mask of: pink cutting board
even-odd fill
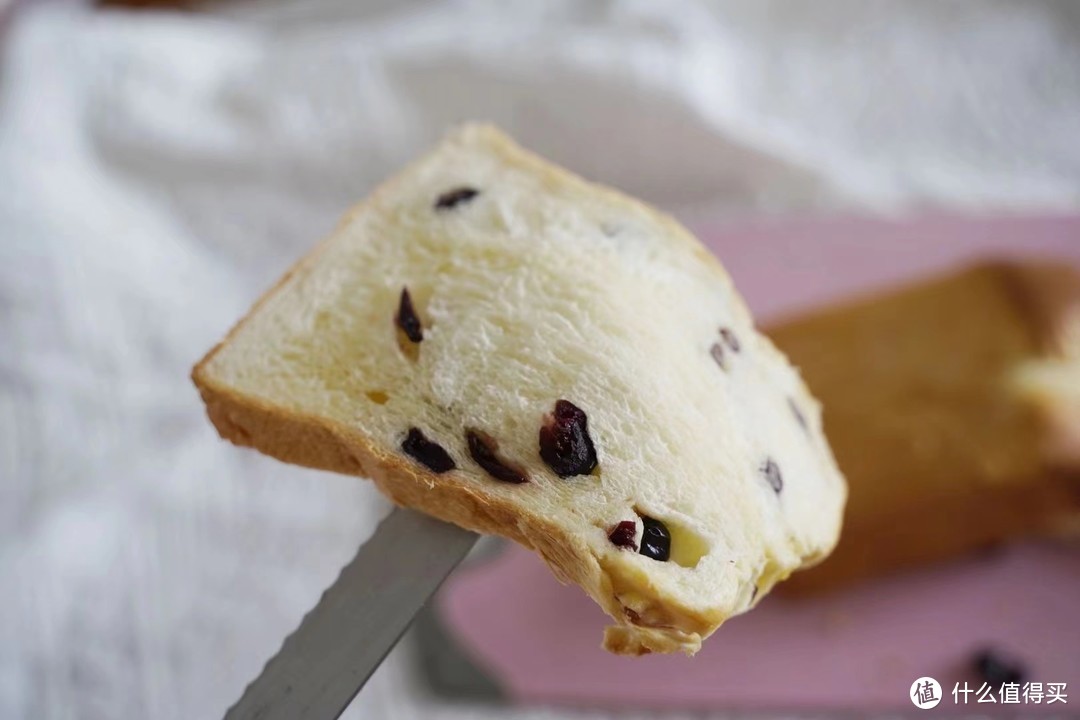
[[[1015,544],[1000,553],[946,563],[806,601],[770,595],[755,611],[727,622],[693,659],[680,656],[615,657],[598,648],[606,617],[579,589],[559,585],[535,555],[511,545],[493,561],[456,572],[437,598],[436,610],[451,634],[512,699],[521,702],[672,708],[907,710],[919,712],[908,700],[910,684],[919,676],[934,676],[944,687],[945,699],[932,712],[1012,712],[1080,715],[1080,553],[1075,546],[1033,541]],[[766,319],[985,257],[1057,257],[1080,266],[1080,217],[984,219],[947,219],[901,222],[842,219],[767,225],[700,233],[727,267],[757,316]],[[1067,705],[1023,705],[953,704],[951,690],[956,682],[980,685],[967,669],[972,652],[989,644],[1025,661],[1030,681],[1067,683],[1077,696]]]

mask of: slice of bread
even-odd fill
[[[505,535],[537,551],[559,579],[581,585],[617,623],[605,634],[605,647],[620,653],[694,651],[725,619],[749,608],[780,579],[826,555],[837,541],[846,489],[821,430],[819,408],[785,358],[759,332],[720,264],[675,221],[625,196],[582,180],[530,154],[491,127],[466,125],[351,212],[333,236],[291,270],[195,369],[193,377],[221,436],[289,462],[372,478],[391,500],[480,532]]]
[[[1015,535],[1067,527],[1080,517],[1080,274],[1070,267],[1048,263],[988,263],[773,326],[767,333],[788,354],[825,405],[824,424],[850,487],[843,539],[828,561],[784,586],[787,592],[828,590],[852,581],[990,546]]]

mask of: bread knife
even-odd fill
[[[477,541],[477,534],[408,509],[397,508],[386,517],[309,613],[226,714],[224,720],[334,720],[339,717],[411,623],[415,615]]]

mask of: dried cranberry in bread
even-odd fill
[[[785,358],[759,332],[720,264],[674,220],[614,191],[586,182],[530,154],[489,126],[465,126],[352,211],[334,235],[288,273],[195,369],[193,378],[221,435],[286,461],[371,478],[392,500],[477,531],[507,536],[539,552],[559,579],[579,584],[615,620],[605,637],[606,648],[619,653],[694,651],[725,619],[746,610],[789,573],[826,556],[837,541],[846,489],[821,430],[819,407]]]

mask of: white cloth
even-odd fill
[[[350,0],[226,5],[217,15],[95,14],[77,7],[30,6],[7,28],[0,78],[0,627],[0,718],[217,718],[330,582],[385,508],[368,483],[285,466],[217,442],[187,377],[189,367],[281,272],[381,178],[434,141],[448,123],[473,118],[497,121],[529,146],[572,168],[694,218],[858,209],[1072,209],[1080,202],[1080,12],[1068,2],[702,2],[378,2],[357,11]],[[417,693],[407,661],[397,651],[350,709],[349,717],[400,718],[506,717],[505,710],[441,706]],[[554,710],[520,710],[519,717],[554,717]]]

